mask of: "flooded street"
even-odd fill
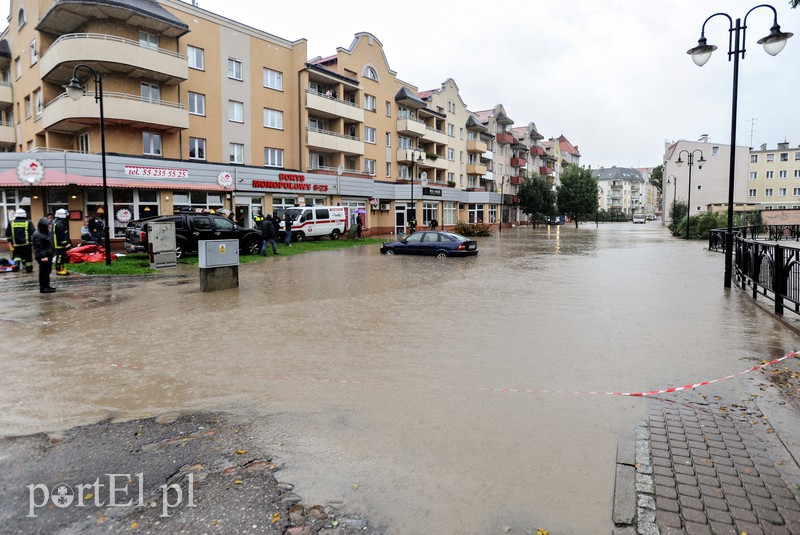
[[[46,298],[34,291],[0,291],[4,305],[0,318],[4,334],[0,362],[0,434],[5,436],[64,429],[108,418],[129,419],[175,410],[226,410],[256,423],[260,441],[285,467],[276,477],[292,484],[307,503],[344,502],[348,508],[368,514],[372,523],[388,525],[390,533],[501,533],[503,525],[520,534],[541,527],[555,534],[610,533],[617,440],[645,417],[644,398],[612,396],[603,393],[648,391],[713,379],[750,368],[753,357],[782,356],[798,349],[797,337],[735,291],[723,291],[723,255],[704,250],[705,244],[672,239],[659,223],[502,230],[502,234],[479,239],[480,254],[473,258],[443,260],[379,255],[378,246],[275,258],[240,266],[240,289],[202,294],[193,268],[180,268],[194,277],[77,284]],[[706,391],[746,389],[747,377],[709,386]]]

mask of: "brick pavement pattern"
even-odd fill
[[[769,448],[758,434],[771,432],[756,420],[738,417],[726,412],[725,407],[653,398],[648,401],[648,423],[650,466],[637,465],[638,533],[658,532],[663,535],[679,534],[752,535],[800,534],[800,503],[769,455]]]

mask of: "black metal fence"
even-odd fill
[[[778,240],[768,241],[746,238],[740,235],[735,237],[734,247],[735,257],[735,273],[736,281],[743,291],[750,291],[754,300],[761,296],[773,302],[775,314],[783,315],[785,309],[800,315],[800,246],[779,244]],[[797,227],[791,229],[793,236],[797,242]],[[782,231],[775,235],[785,237]]]
[[[733,233],[735,237],[740,237],[745,239],[777,241],[788,240],[800,241],[800,225],[763,225],[759,224],[755,225],[733,227]],[[725,239],[726,229],[712,229],[709,233],[709,250],[723,252],[725,251]]]

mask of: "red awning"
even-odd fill
[[[0,187],[9,188],[15,188],[37,186],[65,186],[72,185],[94,187],[102,187],[102,177],[90,177],[74,174],[64,173],[58,170],[46,169],[43,180],[35,184],[29,184],[20,180],[15,169],[11,169],[0,173]],[[231,191],[233,188],[224,188],[214,183],[201,184],[197,183],[186,183],[159,181],[132,177],[123,179],[117,178],[107,178],[106,182],[109,187],[130,188],[185,190],[224,191]]]

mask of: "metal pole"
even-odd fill
[[[418,171],[419,165],[417,162],[417,156],[418,152],[416,149],[412,154],[412,158],[414,158],[414,172],[412,172],[411,181],[411,212],[413,215],[409,217],[409,234],[413,233],[414,228],[413,227],[412,222],[415,218],[414,192],[414,174]]]
[[[103,96],[102,81],[100,74],[95,72],[96,95],[96,99],[99,103],[100,117],[101,153],[102,179],[103,199],[105,215],[104,243],[105,249],[105,262],[107,266],[111,266],[110,235],[110,220],[108,198],[106,155]]]
[[[732,276],[733,220],[736,149],[736,130],[738,95],[738,73],[740,48],[741,19],[737,18],[735,23],[734,36],[733,81],[731,127],[729,183],[727,223],[727,228],[725,238],[725,264],[724,287],[730,289]]]
[[[677,182],[677,178],[674,178],[674,182],[673,183],[674,187],[673,204],[672,218],[674,219],[675,215],[676,200]]]
[[[690,232],[690,226],[691,204],[691,184],[692,178],[693,156],[693,152],[688,154],[688,189],[687,212],[686,239],[689,240]]]

